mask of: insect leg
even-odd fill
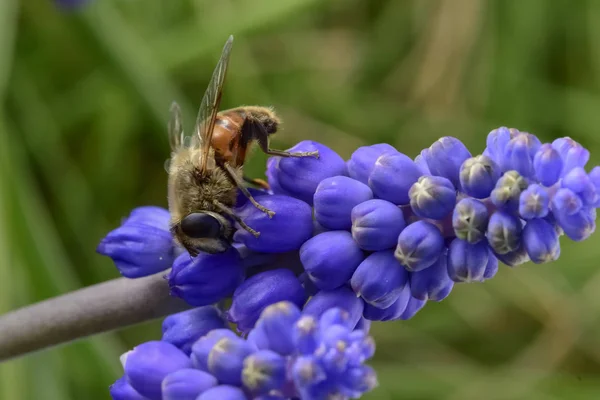
[[[250,178],[246,176],[243,176],[243,180],[253,185],[257,186],[266,190],[270,190],[270,185],[264,180],[256,178]]]
[[[244,184],[242,178],[241,180],[235,170],[228,162],[223,164],[225,170],[229,175],[236,185],[254,206],[260,210],[264,212],[271,218],[275,215],[275,212],[268,209],[257,202],[248,190]]]
[[[284,157],[311,157],[319,158],[319,151],[303,152],[291,152],[273,149],[269,148],[269,134],[261,123],[257,122],[252,122],[252,135],[254,139],[258,142],[260,148],[265,154]]]
[[[222,212],[229,216],[237,222],[242,228],[250,233],[254,236],[258,238],[260,236],[260,232],[257,231],[248,226],[238,215],[236,215],[234,211],[228,207],[217,200],[213,200],[213,204]]]

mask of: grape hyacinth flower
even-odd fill
[[[153,207],[140,207],[102,241],[97,251],[112,258],[122,275],[133,279],[169,269],[166,275],[172,294],[197,307],[219,303],[223,313],[208,314],[192,309],[211,331],[207,333],[189,317],[173,318],[162,340],[174,345],[171,351],[190,357],[194,368],[216,377],[217,383],[190,391],[201,399],[213,397],[251,399],[289,398],[314,399],[327,395],[353,399],[374,386],[374,372],[361,364],[371,354],[364,329],[372,322],[412,319],[430,301],[443,301],[459,283],[483,282],[496,276],[500,262],[512,267],[531,261],[540,264],[558,259],[561,235],[578,242],[587,239],[595,230],[596,207],[600,207],[600,167],[585,171],[590,152],[569,137],[546,144],[530,133],[502,127],[489,132],[483,154],[472,155],[457,138],[444,137],[412,159],[386,143],[358,148],[347,162],[325,145],[309,141],[300,142],[292,151],[319,151],[320,158],[269,158],[266,172],[271,190],[255,194],[257,201],[277,212],[271,219],[240,195],[235,213],[262,234],[256,238],[238,226],[231,248],[222,254],[201,254],[193,258],[173,242],[168,230],[168,211]],[[160,382],[141,389],[134,372],[129,378],[126,366],[126,378],[115,383],[111,391],[126,399],[132,391],[149,398],[156,395]],[[173,393],[195,373],[182,372],[168,381]],[[239,338],[221,324],[224,315],[247,340]],[[161,381],[173,372],[167,363],[154,376]],[[176,332],[186,326],[192,330],[182,335]],[[229,308],[224,300],[232,298]]]
[[[194,343],[191,358],[171,344],[163,341],[143,343],[121,357],[125,373],[111,388],[111,395],[114,400],[143,399],[157,400],[218,399],[280,399],[299,398],[303,399],[356,398],[376,387],[377,381],[374,371],[364,363],[374,355],[375,343],[366,330],[355,329],[349,313],[339,308],[331,308],[319,317],[304,313],[294,304],[287,302],[277,302],[265,308],[246,340],[226,330],[215,330],[200,338]]]

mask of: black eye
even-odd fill
[[[184,234],[192,238],[215,238],[219,237],[221,229],[221,223],[214,217],[205,213],[193,213],[188,215],[181,221],[180,226],[181,229]]]

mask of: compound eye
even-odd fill
[[[221,224],[215,217],[205,213],[193,213],[188,215],[181,221],[180,226],[183,233],[189,237],[194,238],[216,238],[220,236]]]

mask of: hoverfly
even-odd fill
[[[171,231],[176,241],[186,249],[192,257],[201,251],[212,253],[224,252],[230,247],[234,231],[233,222],[257,237],[261,234],[249,226],[233,211],[239,189],[253,205],[271,217],[275,214],[257,202],[245,186],[246,182],[268,187],[264,181],[247,178],[243,175],[243,165],[250,147],[255,141],[265,154],[283,157],[318,157],[318,152],[289,152],[271,149],[269,145],[269,136],[277,131],[280,121],[271,108],[255,106],[240,107],[218,112],[234,36],[229,36],[201,103],[195,126],[191,135],[186,136],[183,131],[181,113],[178,105],[173,103],[168,127],[171,155],[169,164],[168,199],[171,218]]]

